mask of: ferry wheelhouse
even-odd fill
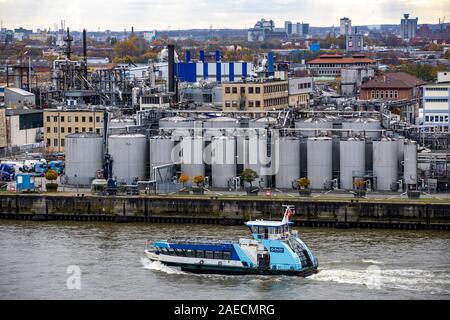
[[[318,272],[318,262],[309,248],[299,237],[297,232],[289,227],[294,223],[288,221],[293,214],[293,208],[285,205],[286,209],[282,221],[268,221],[260,220],[245,222],[252,234],[252,239],[224,240],[209,238],[175,238],[153,242],[150,248],[146,248],[145,254],[151,261],[158,261],[166,265],[180,267],[184,271],[198,273],[221,274],[234,274],[293,275],[305,277]]]

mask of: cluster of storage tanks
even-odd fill
[[[192,185],[192,178],[196,176],[208,176],[211,188],[230,189],[244,168],[250,168],[256,171],[260,177],[256,183],[263,187],[274,187],[280,189],[292,189],[299,177],[309,177],[311,189],[354,189],[355,179],[363,179],[373,190],[388,191],[395,190],[402,184],[413,185],[417,184],[417,147],[415,142],[399,138],[388,138],[383,135],[379,120],[361,118],[339,122],[332,118],[311,118],[295,121],[295,128],[284,128],[278,131],[280,135],[274,135],[268,128],[276,127],[278,123],[277,119],[267,117],[259,119],[243,120],[226,117],[211,118],[203,117],[191,118],[174,117],[160,119],[158,135],[148,136],[140,134],[112,135],[108,137],[108,153],[113,159],[113,176],[117,181],[130,184],[136,181],[156,180],[162,182],[184,172],[190,179],[187,185]],[[102,169],[104,150],[102,137],[92,134],[77,134],[68,136],[66,148],[66,174],[70,183],[88,184],[97,171]]]

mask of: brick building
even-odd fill
[[[379,75],[365,83],[361,86],[360,95],[360,100],[375,100],[389,102],[397,102],[396,107],[397,111],[393,113],[401,115],[401,119],[411,123],[414,123],[422,103],[423,92],[422,87],[426,82],[404,72],[391,72]]]
[[[338,54],[325,54],[318,57],[312,60],[307,63],[309,71],[312,76],[324,76],[339,77],[343,68],[353,67],[374,66],[376,65],[376,62],[362,54],[355,54],[351,56],[345,56]]]

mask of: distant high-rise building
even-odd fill
[[[293,25],[291,21],[285,21],[285,31],[287,35],[291,35],[293,32]]]
[[[309,25],[310,24],[297,22],[298,23],[292,23],[292,21],[285,21],[285,31],[288,36],[293,35],[304,36],[309,34]]]
[[[355,27],[354,33],[349,35],[346,35],[346,51],[351,52],[358,52],[363,51],[363,35],[358,33],[357,27]]]
[[[349,18],[345,17],[340,19],[340,35],[344,36],[349,35],[353,32],[352,31],[351,21]]]
[[[416,36],[416,32],[417,28],[418,18],[412,19],[409,18],[409,14],[404,14],[404,19],[401,19],[401,24],[400,28],[401,36],[403,39],[408,41],[412,39]]]

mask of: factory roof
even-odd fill
[[[25,90],[19,88],[11,87],[7,87],[6,86],[5,91],[10,91],[23,96],[34,96],[34,94]]]
[[[29,114],[43,113],[43,110],[39,109],[6,109],[6,115],[9,116],[13,116]]]
[[[362,85],[361,89],[380,88],[403,88],[405,89],[412,88],[426,84],[427,83],[415,77],[404,72],[392,72],[380,75]]]
[[[319,57],[312,60],[307,63],[310,64],[345,64],[366,63],[375,63],[375,61],[366,57],[367,56],[361,55],[354,55],[350,57],[346,57],[342,55],[334,54],[327,54],[323,55],[320,55]]]

